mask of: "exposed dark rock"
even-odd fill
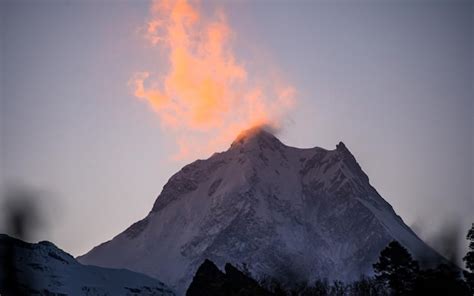
[[[212,196],[220,185],[222,181],[222,178],[219,178],[219,179],[213,182],[210,186],[208,192],[208,196]]]

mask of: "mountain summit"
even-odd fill
[[[227,151],[215,154],[207,160],[198,160],[184,167],[171,177],[156,200],[149,214],[109,241],[96,247],[86,254],[78,258],[80,262],[107,267],[126,268],[156,277],[181,292],[185,291],[198,267],[207,257],[222,268],[226,262],[239,266],[245,263],[254,278],[272,277],[284,282],[310,282],[318,278],[323,279],[350,281],[372,273],[372,264],[376,261],[381,250],[392,240],[400,241],[418,260],[427,257],[442,260],[440,256],[419,239],[369,183],[369,179],[347,147],[341,141],[333,151],[320,148],[302,149],[286,146],[269,132],[261,129],[251,129],[239,135]]]
[[[248,130],[244,131],[238,135],[231,145],[231,148],[240,147],[244,145],[257,145],[255,143],[265,143],[273,146],[285,145],[279,141],[272,133],[263,128],[256,127]]]

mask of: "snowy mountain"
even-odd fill
[[[107,267],[126,268],[156,277],[183,293],[189,284],[199,265],[207,258],[215,262],[221,269],[227,261],[235,266],[247,265],[254,278],[274,277],[284,282],[311,281],[317,278],[337,279],[347,281],[371,274],[373,265],[382,249],[392,240],[398,240],[418,259],[442,260],[440,256],[418,238],[370,184],[368,176],[364,173],[354,157],[341,141],[333,151],[320,148],[300,149],[286,146],[270,133],[260,129],[252,129],[241,134],[227,151],[215,154],[206,160],[198,160],[184,167],[169,180],[158,197],[150,213],[111,240],[94,248],[88,253],[78,258],[79,262]]]
[[[0,295],[87,295],[94,296],[99,295],[103,296],[108,295],[164,295],[169,296],[174,295],[173,291],[157,280],[144,275],[122,269],[113,269],[83,265],[79,263],[70,255],[61,250],[51,243],[46,241],[36,244],[32,244],[0,234]]]

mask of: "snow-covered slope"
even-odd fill
[[[148,276],[127,270],[121,269],[113,269],[83,265],[79,263],[70,255],[61,250],[51,243],[46,241],[35,244],[28,243],[0,234],[0,295],[103,295],[157,295],[174,295],[173,291],[159,281]]]
[[[150,213],[110,241],[96,247],[82,257],[78,258],[80,262],[109,267],[123,267],[157,277],[181,292],[185,290],[198,266],[208,257],[221,268],[227,261],[236,266],[246,263],[255,278],[271,276],[286,281],[309,281],[319,278],[353,280],[372,271],[371,265],[376,261],[381,250],[392,240],[399,240],[416,257],[441,258],[417,237],[370,184],[367,176],[362,170],[354,157],[341,141],[333,151],[320,148],[300,149],[286,146],[271,134],[263,130],[253,129],[241,134],[227,151],[215,154],[207,160],[198,160],[184,167],[169,180],[158,197]]]

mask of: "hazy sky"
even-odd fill
[[[221,6],[234,33],[233,49],[237,57],[250,65],[257,55],[277,66],[297,91],[297,106],[284,120],[284,128],[278,136],[287,146],[332,148],[343,140],[369,176],[372,184],[393,207],[408,225],[412,225],[422,238],[434,243],[436,234],[443,226],[458,222],[461,240],[474,218],[474,146],[473,5],[471,1],[383,1],[379,2],[262,1],[201,2],[205,11]],[[188,161],[172,161],[169,156],[176,150],[175,142],[163,129],[159,119],[147,105],[133,97],[128,82],[133,73],[162,67],[163,62],[139,31],[149,16],[149,2],[141,1],[1,1],[1,164],[4,184],[24,185],[39,191],[46,222],[33,239],[48,239],[74,255],[82,254],[94,246],[111,238],[147,214],[165,182]]]

